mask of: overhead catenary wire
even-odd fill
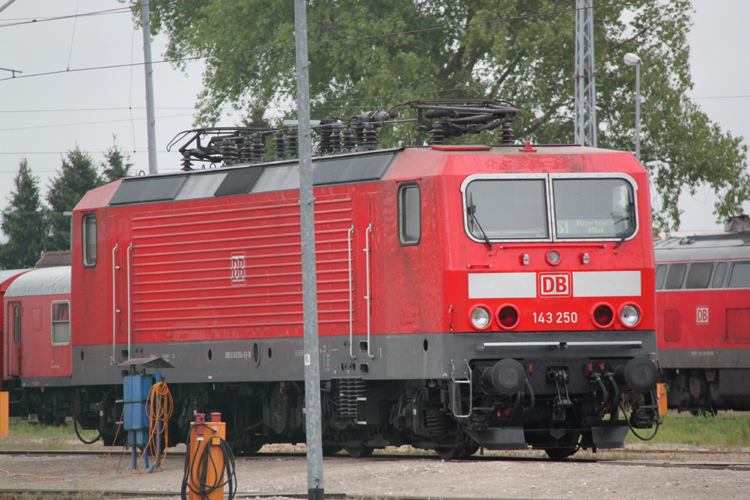
[[[52,21],[66,20],[73,18],[88,17],[104,15],[119,14],[129,13],[131,9],[126,7],[124,8],[118,8],[89,12],[80,14],[59,16],[55,16],[36,18],[28,18],[8,19],[0,20],[1,24],[4,21],[12,21],[0,25],[0,29],[10,27],[32,24],[37,24]]]

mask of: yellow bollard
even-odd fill
[[[659,415],[663,415],[667,414],[667,389],[666,384],[660,383],[657,386],[657,399],[658,403]]]
[[[8,437],[9,433],[9,392],[0,392],[0,438]]]

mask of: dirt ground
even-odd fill
[[[750,481],[750,471],[715,470],[688,468],[670,468],[585,462],[553,462],[532,458],[480,458],[468,461],[445,462],[433,456],[403,458],[385,455],[356,460],[343,455],[324,459],[325,492],[358,495],[446,498],[535,499],[568,499],[637,498],[641,500],[688,499],[747,498]],[[17,489],[27,490],[144,491],[179,492],[183,474],[184,457],[172,455],[158,473],[140,475],[130,474],[130,456],[111,456],[106,463],[102,455],[49,456],[45,455],[0,455],[0,490]],[[307,490],[307,469],[304,455],[259,454],[255,456],[237,459],[238,492],[244,495],[259,494],[269,495],[304,494]]]

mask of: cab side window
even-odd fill
[[[92,267],[96,265],[97,259],[97,233],[96,216],[93,214],[87,214],[83,216],[82,222],[83,252],[83,263],[85,267]]]
[[[399,237],[400,242],[402,246],[410,246],[419,244],[421,236],[421,211],[420,190],[418,185],[414,184],[407,184],[399,187],[398,196]]]

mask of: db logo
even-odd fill
[[[709,308],[704,306],[705,307],[696,307],[696,324],[709,324]]]
[[[553,274],[539,274],[539,296],[551,296],[568,297],[571,295],[570,282],[570,273],[557,273]]]
[[[231,278],[232,284],[245,284],[245,252],[236,252],[231,254]]]

